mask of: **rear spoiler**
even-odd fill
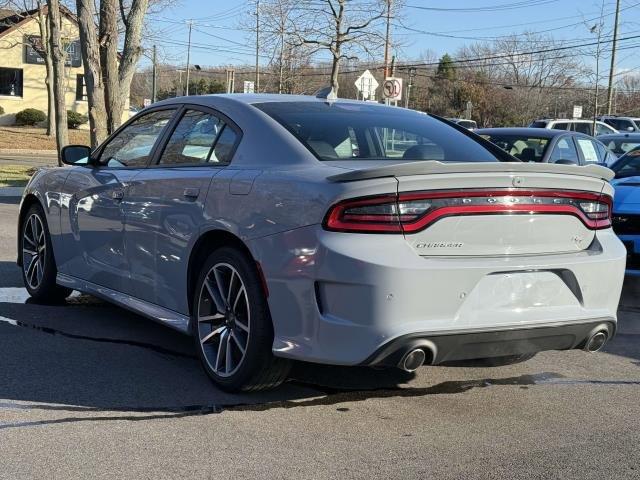
[[[389,177],[395,177],[420,175],[476,173],[485,173],[489,172],[522,174],[527,173],[544,173],[572,175],[596,178],[608,181],[614,178],[614,172],[608,168],[597,165],[582,166],[527,162],[470,162],[462,163],[431,161],[413,161],[399,164],[354,170],[330,176],[326,179],[335,183]]]

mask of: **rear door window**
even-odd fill
[[[569,123],[567,122],[558,122],[552,125],[553,130],[554,129],[563,130],[567,130],[569,126]]]
[[[160,159],[160,164],[164,165],[171,164],[193,164],[209,162],[215,141],[224,124],[221,120],[212,114],[194,110],[187,110],[179,121],[170,138]]]
[[[229,163],[238,138],[236,132],[218,116],[212,113],[188,108],[182,116],[167,142],[159,163],[163,165],[225,164]]]
[[[574,131],[588,135],[592,135],[592,125],[591,123],[581,122],[572,122],[572,126],[571,130]]]
[[[576,141],[582,155],[585,164],[599,163],[601,160],[596,143],[590,139],[582,138],[577,138]]]
[[[572,138],[568,136],[564,136],[558,140],[550,157],[549,163],[555,163],[561,160],[565,161],[569,161],[576,164],[580,163],[577,151]]]

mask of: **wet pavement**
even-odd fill
[[[618,334],[602,353],[590,354],[579,351],[543,353],[524,363],[494,368],[424,367],[414,375],[395,371],[296,364],[290,381],[277,390],[248,395],[222,393],[210,383],[198,363],[189,338],[129,312],[84,295],[75,295],[62,305],[48,306],[34,304],[25,293],[15,261],[16,200],[0,199],[0,479],[8,478],[368,478],[640,478],[640,319],[640,283],[627,282],[623,299]]]

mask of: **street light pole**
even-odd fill
[[[191,20],[187,22],[189,27],[188,40],[187,62],[186,69],[186,86],[185,91],[187,97],[189,94],[189,86],[190,58],[191,38],[193,21]]]

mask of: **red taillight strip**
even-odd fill
[[[493,214],[566,214],[578,217],[589,229],[601,229],[610,227],[611,223],[612,200],[610,196],[591,192],[558,190],[530,190],[508,189],[484,190],[462,190],[402,193],[398,196],[388,195],[342,201],[331,208],[324,222],[325,229],[336,231],[368,233],[415,233],[424,229],[443,218],[451,216]],[[408,202],[412,201],[454,198],[469,198],[471,197],[515,197],[556,198],[602,202],[608,204],[608,215],[606,219],[590,219],[578,206],[563,204],[541,204],[535,203],[471,205],[460,205],[438,206],[419,217],[412,215],[344,215],[345,211],[355,207]]]
[[[584,212],[577,207],[571,205],[525,204],[512,205],[498,204],[491,204],[479,206],[450,206],[437,208],[413,222],[403,222],[402,226],[405,233],[414,233],[424,229],[442,218],[450,216],[493,214],[567,214],[578,217],[589,229],[600,229],[609,227],[612,204],[612,200],[609,196],[592,192],[553,190],[527,190],[504,189],[491,191],[469,190],[400,193],[398,203],[409,201],[421,200],[472,197],[518,197],[559,198],[577,200],[586,200],[607,203],[609,210],[609,218],[597,220],[588,218]]]

